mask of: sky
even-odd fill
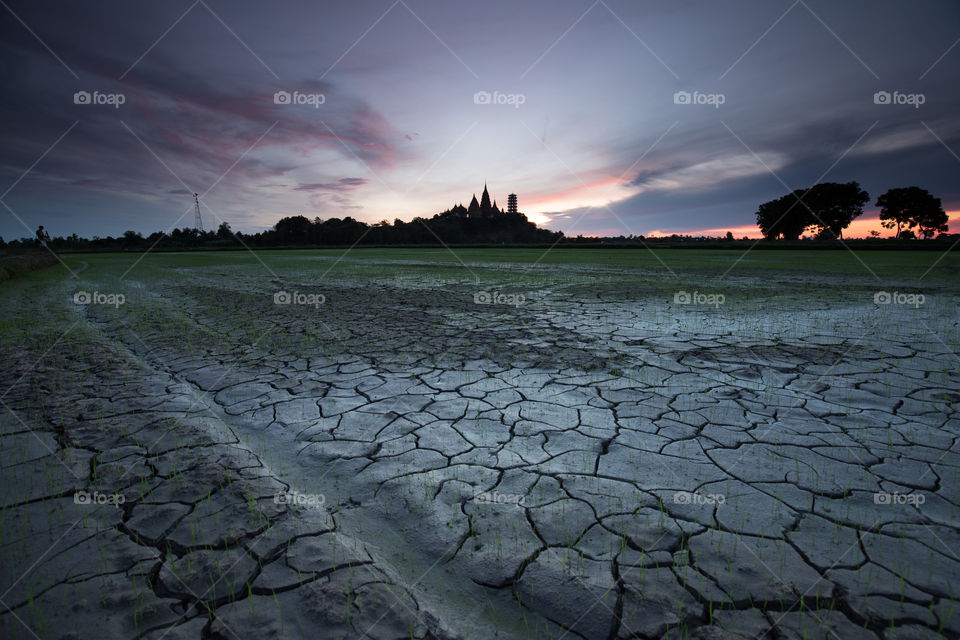
[[[4,0],[0,25],[0,110],[0,237],[30,236],[40,223],[53,235],[107,236],[194,226],[193,193],[198,193],[207,229],[227,220],[233,229],[251,233],[269,228],[282,216],[351,217],[368,222],[430,216],[481,193],[484,183],[501,206],[516,192],[521,210],[539,225],[573,235],[757,234],[754,213],[760,203],[819,182],[857,182],[872,195],[865,212],[846,234],[854,237],[879,228],[875,199],[889,188],[917,185],[942,198],[955,233],[960,225],[960,6],[955,0],[904,3],[900,0],[728,0],[724,2],[617,0],[444,0],[247,2],[218,0],[83,3]]]

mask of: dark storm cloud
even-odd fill
[[[249,184],[279,177],[300,164],[297,158],[313,153],[329,152],[382,170],[397,162],[396,135],[387,120],[365,101],[328,81],[320,81],[302,70],[280,82],[265,71],[250,54],[244,72],[237,72],[236,48],[215,49],[219,56],[198,58],[195,53],[159,45],[137,62],[138,58],[157,37],[156,25],[172,22],[169,15],[144,4],[144,14],[125,23],[120,20],[129,9],[119,8],[117,15],[77,9],[76,5],[40,16],[24,4],[12,8],[28,22],[43,25],[41,38],[65,64],[61,64],[23,26],[4,20],[0,84],[7,99],[2,106],[4,155],[0,175],[9,186],[61,136],[62,140],[13,190],[8,198],[16,210],[31,200],[46,198],[61,185],[99,191],[115,201],[144,198],[181,207],[169,196],[203,192],[223,178],[220,189],[244,190]],[[277,91],[322,97],[320,105],[276,103]],[[75,104],[76,93],[121,97],[122,104]],[[186,18],[179,28],[190,29]]]
[[[73,171],[82,156],[84,165],[100,165],[117,177],[118,187],[127,181],[135,183],[167,181],[161,160],[180,178],[197,183],[194,189],[201,189],[221,175],[262,136],[264,147],[277,146],[298,151],[322,148],[341,153],[354,153],[372,166],[378,167],[391,164],[397,155],[388,123],[367,104],[339,93],[331,84],[306,80],[296,83],[299,91],[325,95],[323,114],[307,106],[275,104],[273,86],[240,85],[222,86],[209,82],[195,82],[186,66],[180,66],[174,61],[164,60],[157,64],[144,63],[122,83],[78,66],[86,79],[77,90],[124,95],[124,103],[117,108],[100,105],[76,105],[71,87],[51,89],[54,99],[31,100],[26,96],[8,106],[31,137],[13,146],[14,162],[25,163],[37,154],[36,140],[54,141],[73,120],[81,122],[57,155],[65,172]],[[242,178],[257,179],[281,175],[293,162],[280,158],[270,161],[249,158],[233,170]],[[127,163],[131,153],[140,157],[141,162]],[[51,165],[46,165],[47,172],[58,173]]]

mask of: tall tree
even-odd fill
[[[281,243],[287,242],[294,243],[305,243],[309,240],[309,236],[311,229],[311,222],[304,216],[298,215],[296,216],[284,217],[277,222],[274,227],[276,235]]]
[[[941,200],[925,190],[915,186],[890,189],[878,198],[876,205],[881,208],[880,217],[882,226],[889,229],[896,227],[896,238],[905,238],[907,231],[917,227],[924,238],[932,237],[936,232],[946,232],[948,228],[948,217],[942,207]]]
[[[807,190],[797,190],[793,194],[802,199],[805,206],[813,216],[814,224],[820,228],[819,237],[835,237],[842,238],[842,230],[863,213],[863,207],[869,200],[869,194],[860,188],[860,184],[854,181],[847,183],[819,183]]]
[[[785,240],[797,240],[808,227],[817,223],[808,209],[799,198],[798,192],[793,192],[777,199],[766,202],[760,205],[756,214],[757,224],[766,239],[776,239],[782,236]]]

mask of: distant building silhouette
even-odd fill
[[[508,198],[509,206],[508,210],[500,209],[495,199],[491,203],[491,199],[487,185],[485,183],[480,199],[474,193],[468,206],[464,207],[461,202],[445,212],[455,217],[478,218],[490,218],[499,216],[509,212],[515,214],[519,213],[517,207],[517,198],[516,194],[510,194]]]
[[[491,202],[486,183],[485,184],[484,188],[480,202],[480,210],[482,215],[487,216],[492,212],[492,207]]]
[[[474,194],[468,207],[464,210],[462,205],[458,205],[450,210],[454,215],[459,216],[465,215],[471,218],[486,218],[498,216],[505,212],[498,207],[495,200],[491,203],[491,199],[489,193],[486,183],[479,202]]]

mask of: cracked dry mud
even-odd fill
[[[19,311],[60,308],[55,331],[3,344],[2,489],[0,636],[51,638],[790,638],[960,638],[960,490],[960,433],[956,295],[944,288],[922,309],[874,306],[867,287],[784,297],[779,307],[728,298],[722,308],[677,307],[667,288],[621,286],[601,267],[586,275],[573,266],[564,286],[547,273],[522,307],[473,304],[474,286],[434,278],[419,265],[398,265],[406,280],[356,276],[315,285],[317,271],[264,276],[257,266],[167,270],[147,281],[127,280],[128,303],[118,309],[70,304],[76,281],[10,292]],[[273,304],[279,288],[325,294],[322,307]],[[816,282],[768,277],[735,285],[802,292]],[[124,496],[122,504],[76,504],[77,490]]]

